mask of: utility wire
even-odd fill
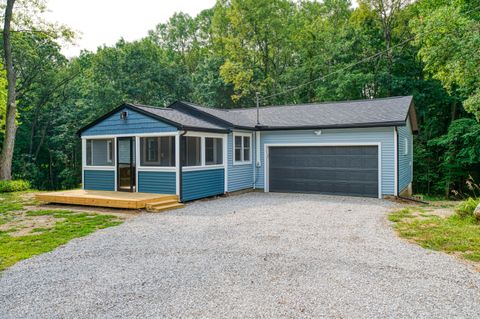
[[[303,83],[293,87],[286,89],[283,91],[266,96],[260,98],[260,100],[265,101],[270,98],[282,95],[298,89],[318,81],[324,80],[329,77],[340,72],[347,70],[355,66],[375,58],[389,52],[393,49],[397,47],[401,46],[415,39],[417,36],[413,36],[393,46],[388,49],[384,50],[360,60],[356,62],[341,68],[325,75]],[[480,6],[475,8],[468,11],[464,13],[465,15],[477,10],[480,9]],[[257,101],[259,99],[257,95]]]

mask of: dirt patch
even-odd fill
[[[61,218],[56,218],[50,215],[32,216],[27,216],[24,210],[23,212],[15,212],[13,215],[13,220],[4,224],[0,225],[0,231],[8,231],[10,237],[17,237],[36,234],[35,229],[48,229],[53,228],[56,222],[64,220]]]
[[[45,210],[67,210],[77,212],[96,213],[94,214],[112,215],[127,220],[139,216],[143,211],[139,210],[135,210],[119,209],[98,207],[86,206],[65,205],[59,204],[43,204],[35,206],[25,206],[24,209],[32,211]]]

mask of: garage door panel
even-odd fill
[[[321,167],[344,168],[371,168],[376,169],[378,166],[378,159],[377,155],[366,155],[362,156],[354,155],[317,155],[299,154],[296,156],[295,154],[281,155],[275,157],[271,157],[271,164],[275,167],[279,166],[290,167],[294,165],[297,167],[316,167],[323,168]]]
[[[377,183],[378,178],[377,169],[364,169],[360,170],[354,169],[337,169],[315,168],[301,168],[293,170],[286,167],[276,168],[271,170],[271,178],[269,179],[276,181],[282,179],[294,179],[307,181],[312,179],[317,180],[324,180],[322,181],[335,180],[352,181],[361,180],[366,182],[369,181]]]
[[[289,192],[318,193],[378,197],[378,148],[374,146],[329,146],[325,147],[270,147],[269,178],[270,191]]]

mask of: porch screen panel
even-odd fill
[[[135,139],[132,139],[132,144],[130,147],[130,140],[126,139],[119,139],[118,146],[119,147],[118,158],[119,163],[130,163],[132,160],[132,164],[135,164]]]
[[[114,155],[115,149],[113,139],[92,139],[87,141],[86,150],[87,166],[114,166]]]
[[[175,136],[167,136],[165,137],[145,137],[140,139],[140,149],[141,165],[144,166],[175,167]]]

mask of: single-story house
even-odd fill
[[[413,171],[413,134],[418,131],[413,101],[411,96],[337,102],[236,109],[221,109],[205,107],[186,102],[178,101],[164,108],[124,103],[78,131],[82,140],[82,176],[84,189],[154,193],[178,195],[182,202],[248,189],[261,189],[266,192],[289,192],[360,196],[381,198],[387,195],[395,196],[411,191]]]

